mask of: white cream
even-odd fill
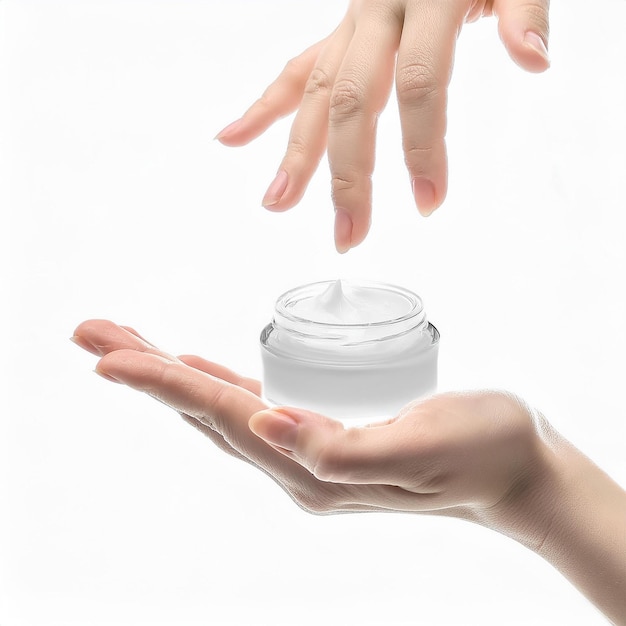
[[[331,282],[319,293],[314,293],[310,296],[294,301],[290,308],[291,314],[318,323],[347,325],[379,323],[399,318],[410,312],[411,308],[411,302],[401,294],[368,285],[337,280]]]
[[[396,286],[370,282],[353,282],[340,280],[309,284],[294,289],[277,298],[273,322],[264,328],[261,337],[263,368],[263,395],[268,402],[303,407],[354,423],[392,416],[408,402],[434,391],[436,387],[439,332],[427,320],[421,299],[416,294]]]

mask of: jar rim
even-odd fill
[[[330,338],[334,336],[361,332],[367,330],[376,334],[383,332],[388,336],[401,334],[420,326],[424,327],[428,325],[422,299],[418,295],[406,288],[384,282],[361,280],[342,280],[342,284],[391,293],[401,296],[407,301],[408,311],[398,316],[370,322],[362,322],[340,323],[315,320],[294,313],[292,309],[294,304],[302,299],[318,295],[331,286],[336,281],[330,280],[313,282],[290,289],[279,296],[276,301],[274,319],[275,323],[286,329],[303,335],[324,336]]]

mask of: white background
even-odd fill
[[[540,76],[525,74],[507,58],[491,18],[466,27],[459,40],[449,106],[450,189],[445,205],[428,220],[415,211],[403,159],[394,97],[380,121],[373,227],[365,243],[342,258],[334,252],[328,168],[324,161],[300,205],[286,214],[270,214],[259,203],[280,162],[290,124],[284,119],[248,148],[227,149],[211,138],[238,117],[292,56],[336,27],[346,6],[339,0],[74,0],[5,0],[0,3],[0,253],[2,413],[0,419],[0,625],[7,626],[254,624],[601,625],[604,618],[547,564],[507,538],[458,520],[385,514],[314,517],[301,512],[266,476],[225,456],[167,407],[92,374],[96,360],[67,341],[76,324],[100,316],[129,324],[172,353],[195,352],[250,375],[259,375],[258,335],[271,316],[275,296],[296,284],[341,276],[385,280],[418,291],[441,334],[440,389],[503,387],[521,394],[546,414],[558,429],[622,484],[626,484],[624,408],[626,159],[625,1],[553,1],[550,72]]]

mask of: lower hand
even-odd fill
[[[535,414],[514,395],[496,392],[444,394],[410,404],[395,418],[367,428],[345,428],[341,423],[306,410],[289,407],[269,408],[260,398],[260,382],[240,376],[224,367],[195,356],[171,356],[143,339],[134,330],[99,319],[82,323],[75,331],[75,343],[101,357],[96,369],[103,377],[145,392],[175,409],[227,453],[250,462],[271,475],[305,510],[318,513],[372,510],[392,510],[441,513],[478,520],[484,512],[508,506],[508,496],[535,474],[541,457]]]
[[[508,535],[537,552],[557,568],[616,624],[626,624],[626,533],[626,492],[549,426],[547,422],[512,394],[497,392],[442,394],[409,404],[393,419],[367,428],[348,428],[328,417],[291,407],[269,408],[260,398],[260,383],[196,356],[170,356],[139,336],[134,330],[99,319],[81,323],[73,338],[78,345],[101,357],[95,370],[104,377],[146,393],[172,407],[227,453],[253,464],[275,479],[302,508],[315,513],[358,511],[404,511],[448,515],[474,521]]]

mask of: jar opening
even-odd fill
[[[323,281],[298,287],[283,294],[276,301],[274,323],[277,327],[297,334],[320,339],[352,341],[373,341],[402,334],[419,327],[425,328],[428,324],[422,301],[415,293],[403,288],[383,283],[367,282],[340,281]]]

